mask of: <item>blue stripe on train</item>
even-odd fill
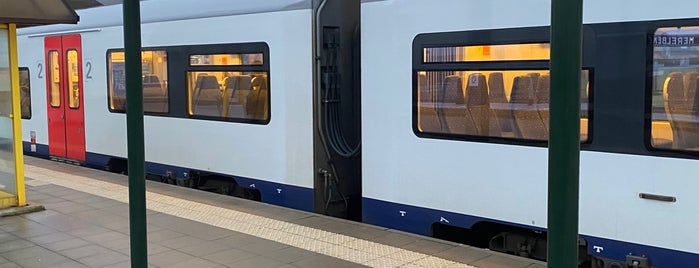
[[[428,236],[432,235],[431,227],[433,223],[440,222],[444,224],[466,228],[470,228],[476,222],[484,221],[545,231],[545,229],[508,222],[432,209],[390,202],[369,198],[363,198],[362,204],[363,210],[363,221],[366,223]],[[699,254],[620,241],[584,235],[580,236],[587,241],[589,253],[596,256],[610,259],[625,260],[627,254],[631,254],[635,256],[647,256],[651,265],[657,267],[688,267],[699,263]],[[601,247],[598,253],[596,247]]]
[[[254,188],[260,191],[263,202],[276,205],[312,212],[314,207],[313,200],[314,196],[314,192],[312,188],[308,188],[271,182],[267,181],[244,177],[221,174],[216,174],[222,176],[234,178],[238,185],[249,188]],[[171,171],[178,177],[185,177],[184,173],[193,171],[192,169],[151,162],[146,162],[146,172],[153,174],[165,175],[167,171]],[[108,155],[86,152],[86,160],[83,164],[89,167],[99,169],[104,169],[111,158],[120,158]],[[44,158],[49,158],[48,145],[36,144],[36,152],[31,152],[30,142],[23,142],[24,154]]]

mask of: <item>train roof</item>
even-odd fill
[[[271,12],[293,10],[312,9],[312,0],[276,0],[272,1],[262,0],[229,0],[225,1],[217,0],[150,0],[141,2],[141,23],[182,20],[201,18]],[[54,25],[24,28],[18,30],[18,35],[25,35],[58,32],[123,25],[122,5],[111,5],[81,10],[77,11],[81,21],[76,25]]]

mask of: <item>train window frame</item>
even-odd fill
[[[422,33],[415,36],[412,46],[412,91],[411,110],[412,116],[411,125],[414,135],[420,138],[466,141],[542,147],[548,146],[548,137],[544,140],[527,139],[518,137],[512,137],[472,134],[437,132],[422,132],[418,118],[420,111],[419,89],[420,85],[420,72],[464,72],[509,71],[549,71],[549,60],[533,59],[525,59],[521,61],[507,60],[477,60],[471,61],[425,60],[425,48],[449,47],[488,46],[528,44],[550,44],[550,27],[543,27],[531,27],[451,32]],[[581,146],[587,149],[594,139],[593,123],[594,119],[594,47],[592,43],[594,34],[589,27],[583,26],[583,46],[582,69],[588,72],[587,119],[587,139],[581,141]]]
[[[29,67],[19,67],[20,80],[20,93],[21,119],[32,119],[31,91],[31,75]],[[23,73],[26,73],[26,94],[22,97],[23,81]],[[26,107],[26,113],[24,112]]]
[[[695,157],[699,156],[699,141],[697,141],[697,146],[690,148],[685,146],[681,146],[675,147],[675,141],[674,130],[668,117],[666,93],[667,84],[673,72],[668,73],[667,77],[663,80],[663,85],[660,89],[656,88],[658,81],[656,78],[656,74],[664,71],[656,64],[656,57],[655,52],[658,31],[662,29],[675,28],[680,29],[684,27],[691,27],[699,30],[699,20],[669,20],[667,21],[658,21],[650,24],[647,33],[647,43],[646,48],[647,62],[646,67],[647,73],[646,77],[644,137],[644,144],[647,150],[658,156],[675,157]],[[670,128],[671,138],[669,148],[663,144],[656,144],[656,138],[662,138],[654,136],[654,128],[657,119],[662,119],[653,116],[658,113],[663,113],[666,119],[662,123],[667,122]],[[662,92],[660,96],[664,103],[662,106],[654,104],[658,89]],[[668,44],[659,44],[665,47],[682,47],[683,43],[671,42]],[[693,46],[699,48],[699,34],[696,34]],[[689,70],[689,68],[684,68],[680,62],[676,69],[684,71]],[[694,100],[696,104],[699,99],[695,94]],[[683,78],[683,82],[685,82],[685,73],[681,73]],[[694,73],[699,72],[699,66],[694,70]],[[694,116],[699,119],[699,114]],[[697,59],[699,59],[699,53],[697,53]],[[673,66],[669,66],[669,69],[673,69]],[[699,128],[696,124],[694,128]],[[685,88],[684,93],[687,93]]]
[[[205,45],[189,46],[186,54],[187,64],[183,69],[184,73],[185,109],[185,113],[189,118],[207,120],[229,122],[253,124],[266,125],[271,121],[271,97],[272,93],[271,88],[271,74],[269,52],[269,45],[265,42],[256,42],[252,43],[236,43],[224,45]],[[266,93],[264,101],[263,118],[255,118],[239,116],[224,116],[223,108],[220,116],[201,114],[197,114],[193,105],[193,93],[196,82],[190,76],[197,73],[248,73],[245,75],[262,74],[265,76],[264,82]],[[190,61],[191,56],[200,55],[227,55],[225,54],[256,55],[262,55],[262,62],[258,64],[224,65],[192,65]],[[225,95],[223,85],[219,82],[221,93]],[[220,98],[223,100],[229,98]]]
[[[159,52],[163,53],[167,61],[165,64],[165,74],[168,79],[163,79],[159,77],[160,83],[165,93],[165,103],[163,111],[153,111],[144,109],[144,115],[164,116],[170,114],[172,106],[172,91],[170,85],[171,69],[170,51],[169,53],[168,47],[143,47],[140,52]],[[123,109],[113,108],[112,105],[112,86],[113,72],[111,58],[112,53],[123,53],[126,51],[122,48],[118,48],[116,49],[108,49],[106,52],[106,66],[107,80],[106,78],[107,86],[107,108],[112,113],[126,113],[125,96],[124,97],[124,102]]]
[[[249,65],[254,66],[259,65],[263,65],[264,61],[264,55],[261,53],[225,53],[227,54],[220,53],[215,54],[205,54],[189,55],[190,62],[189,65],[192,66],[245,66]],[[236,56],[240,59],[240,63],[229,63],[226,59],[226,61],[223,60],[228,58],[222,58],[222,61],[219,63],[214,62],[210,59],[206,59],[204,63],[200,62],[201,59],[205,59],[205,57],[215,57],[217,56],[229,56],[227,57]],[[258,56],[262,58],[261,60],[257,60]],[[252,59],[252,62],[244,59]]]

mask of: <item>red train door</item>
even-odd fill
[[[48,127],[49,145],[49,155],[81,161],[85,161],[85,140],[84,125],[83,94],[81,40],[81,35],[67,35],[63,36],[53,36],[45,38],[45,46],[47,90]]]

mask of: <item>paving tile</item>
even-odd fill
[[[380,236],[385,235],[385,228],[367,226],[363,226],[363,227],[353,229],[349,229],[341,231],[340,233],[349,236],[360,239],[366,239],[370,240],[376,237]]]
[[[83,264],[73,260],[69,260],[67,261],[66,261],[58,263],[51,263],[47,266],[44,267],[59,268],[88,268],[90,267]]]
[[[11,233],[0,231],[0,243],[2,243],[6,241],[9,241],[19,239],[18,237],[11,234]]]
[[[240,249],[259,255],[279,250],[289,247],[289,245],[284,244],[264,239],[258,238],[257,240],[253,240],[249,242],[242,244],[238,244],[234,247]]]
[[[65,240],[63,241],[59,241],[42,245],[44,247],[51,250],[55,251],[59,251],[76,248],[85,246],[90,244],[90,243],[84,240],[78,238],[74,238],[72,239]]]
[[[292,263],[292,265],[300,267],[313,268],[324,268],[328,267],[337,268],[366,267],[360,264],[355,263],[342,260],[322,255],[317,255],[312,257],[303,259],[299,261]]]
[[[40,211],[21,215],[21,217],[26,218],[24,219],[32,220],[43,223],[43,219],[50,216],[58,215],[61,214],[55,211],[47,210],[42,210],[44,211]]]
[[[78,237],[82,237],[96,235],[111,231],[109,229],[98,226],[90,225],[85,225],[78,228],[72,229],[66,232],[74,236]]]
[[[0,244],[0,253],[8,252],[31,247],[36,245],[24,239],[17,239],[15,240],[6,241],[1,243]]]
[[[176,238],[185,236],[186,235],[175,231],[164,229],[162,230],[155,231],[151,232],[148,232],[148,236],[146,240],[158,243]]]
[[[408,250],[414,251],[430,255],[439,252],[444,251],[453,247],[454,245],[441,242],[432,240],[425,239],[423,240],[418,240],[418,241],[401,246],[401,248]]]
[[[129,260],[129,257],[125,255],[118,252],[111,252],[103,254],[97,255],[78,259],[79,262],[92,267],[99,267],[118,263]]]
[[[60,241],[64,241],[69,240],[74,238],[74,237],[68,234],[54,231],[54,232],[47,234],[28,238],[26,239],[30,241],[40,245],[52,243]]]
[[[18,260],[35,256],[40,256],[44,255],[48,253],[54,253],[49,250],[39,246],[33,246],[28,248],[18,249],[13,251],[5,252],[1,255],[6,259],[12,261],[16,261]]]
[[[193,258],[184,261],[172,264],[167,266],[169,268],[189,268],[193,267],[200,268],[219,267],[221,265],[216,263],[199,258]],[[267,267],[265,266],[258,266],[261,267]]]
[[[432,255],[434,256],[458,262],[471,264],[472,262],[492,256],[492,252],[468,246],[455,246],[457,247],[450,248],[443,251],[437,252]]]
[[[114,240],[104,241],[97,243],[101,246],[114,250],[126,249],[130,247],[130,237],[125,237],[118,239]]]
[[[67,262],[72,261],[66,257],[50,251],[45,250],[43,251],[36,251],[34,254],[21,259],[13,260],[13,262],[21,266],[26,268],[35,267],[54,267],[53,264]]]
[[[84,236],[80,237],[84,240],[95,243],[99,243],[109,241],[128,239],[128,236],[118,232],[114,231],[108,231],[101,233],[92,235]]]
[[[217,253],[201,256],[201,258],[206,260],[215,262],[220,264],[227,265],[231,263],[234,263],[241,260],[257,257],[258,255],[252,253],[237,249],[230,249],[222,251]]]
[[[0,226],[9,225],[14,225],[21,222],[25,222],[27,220],[19,216],[11,216],[9,217],[0,217]]]
[[[36,226],[29,228],[24,229],[24,228],[13,231],[12,233],[16,236],[23,238],[27,238],[39,236],[43,236],[49,234],[55,233],[57,231],[54,229],[46,226],[40,225],[41,226]]]
[[[148,261],[153,264],[157,266],[165,267],[169,267],[171,265],[191,259],[195,257],[176,250],[171,250],[152,255],[148,257]]]
[[[178,250],[194,256],[200,256],[217,253],[226,250],[230,248],[230,247],[223,245],[224,244],[208,241],[206,241],[198,244],[194,244],[183,247]],[[150,253],[150,248],[149,251]]]
[[[57,252],[68,257],[72,259],[77,260],[83,258],[105,254],[112,252],[114,251],[94,244],[90,244],[85,246],[71,249],[64,250]]]
[[[301,249],[294,247],[287,247],[282,249],[261,254],[261,256],[275,260],[284,263],[292,263],[300,260],[305,258],[309,258],[318,254],[313,252]]]
[[[7,232],[16,233],[14,232],[25,230],[37,228],[45,228],[47,227],[43,225],[39,223],[38,223],[18,217],[21,221],[13,224],[8,224],[2,225],[0,226],[0,230]]]
[[[397,247],[400,247],[411,243],[415,243],[421,239],[415,236],[400,233],[388,232],[387,234],[373,238],[372,241],[386,245]]]
[[[205,240],[198,238],[190,236],[179,236],[181,237],[176,237],[171,239],[165,240],[158,242],[160,244],[166,247],[174,249],[178,249],[193,245],[200,244],[204,242],[205,242]]]
[[[86,205],[94,208],[101,209],[113,206],[118,206],[126,204],[115,200],[109,199],[104,199],[99,201],[94,202],[84,203]]]
[[[56,215],[48,216],[39,220],[44,225],[63,232],[78,229],[87,228],[88,224],[83,220],[79,218],[61,214]]]
[[[7,263],[0,264],[0,268],[22,268],[22,267],[15,263],[11,262],[7,262]]]
[[[503,256],[498,254],[499,255],[493,255],[479,260],[469,264],[479,267],[498,268],[521,268],[526,267],[533,262],[530,260],[522,259],[518,259],[511,257],[507,256]]]
[[[332,221],[332,220],[327,218],[314,215],[308,217],[302,218],[291,222],[293,223],[309,227],[314,228],[325,225],[333,222]]]
[[[237,261],[233,263],[225,264],[230,267],[241,268],[257,268],[262,267],[273,268],[280,267],[286,264],[272,259],[259,257],[253,257],[255,258],[250,258]]]

